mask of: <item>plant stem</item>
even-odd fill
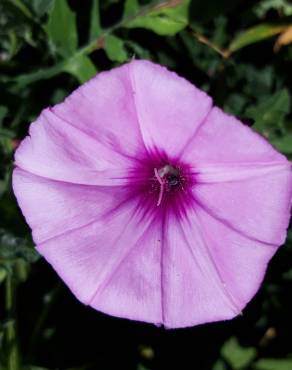
[[[15,297],[16,289],[15,282],[11,273],[8,273],[6,279],[6,295],[5,299],[6,303],[6,310],[8,318],[8,322],[6,332],[6,341],[8,350],[7,361],[7,370],[20,370],[19,363],[19,357],[17,341],[15,309]]]
[[[230,55],[230,54],[229,50],[223,49],[222,49],[218,46],[205,37],[204,35],[192,29],[191,32],[191,33],[200,43],[204,44],[215,51],[216,52],[221,55],[222,58],[227,59]]]

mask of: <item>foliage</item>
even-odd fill
[[[240,317],[230,322],[213,324],[186,330],[171,331],[108,317],[81,306],[63,286],[49,266],[40,259],[34,250],[29,230],[17,207],[11,189],[11,176],[14,150],[27,132],[29,124],[43,108],[61,101],[75,88],[102,70],[111,68],[132,58],[147,58],[167,66],[208,92],[216,103],[231,113],[254,121],[254,128],[287,156],[292,158],[291,71],[292,56],[291,35],[292,5],[286,0],[231,1],[167,0],[154,1],[146,0],[94,0],[81,2],[76,0],[0,0],[0,269],[0,369],[8,370],[85,369],[160,369],[170,367],[179,362],[178,368],[189,368],[221,370],[235,369],[273,370],[292,369],[291,321],[292,255],[292,237],[290,232],[286,247],[281,249],[270,264],[262,289]]]

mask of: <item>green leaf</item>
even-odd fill
[[[222,359],[218,359],[220,360],[217,360],[215,364],[213,365],[212,370],[227,370],[227,366]]]
[[[265,99],[258,104],[254,106],[248,108],[245,112],[246,116],[255,120],[254,128],[259,131],[262,132],[273,127],[281,127],[282,124],[285,117],[289,112],[290,104],[290,97],[289,93],[287,89],[282,89],[273,95],[266,99]]]
[[[8,112],[8,108],[5,106],[0,106],[0,127],[1,127],[3,119],[5,118]]]
[[[126,51],[124,45],[123,41],[119,38],[113,35],[107,35],[105,39],[105,44],[104,49],[109,59],[112,61],[120,62],[120,63],[124,62],[128,60],[128,56]]]
[[[138,13],[139,9],[139,4],[137,0],[126,0],[124,7],[124,15],[123,13],[124,18],[130,17]]]
[[[15,89],[20,89],[25,87],[33,83],[41,80],[45,80],[57,75],[63,72],[65,67],[66,61],[63,61],[51,67],[41,69],[34,72],[31,72],[26,74],[22,74],[18,76],[13,80]]]
[[[14,5],[15,6],[28,18],[30,19],[34,17],[33,16],[29,8],[24,4],[22,0],[10,0]]]
[[[148,12],[140,11],[141,15],[134,19],[127,22],[125,26],[129,28],[143,28],[151,30],[156,33],[163,36],[168,35],[174,35],[178,32],[185,28],[188,24],[188,12],[189,4],[190,0],[183,0],[178,2],[177,1],[178,5],[170,5],[170,3],[161,4],[160,6],[153,6]],[[137,2],[132,0],[128,0],[125,5],[125,10],[124,14],[128,17],[138,11],[137,6]]]
[[[69,73],[70,73],[76,77],[80,83],[83,83],[87,81],[91,78],[96,75],[97,71],[95,66],[91,60],[88,56],[82,55],[81,54],[73,57],[68,60],[65,64],[63,70]]]
[[[282,276],[284,278],[282,279],[288,280],[292,280],[292,269],[287,270],[289,271],[284,272]],[[292,141],[290,142],[291,144],[292,142]],[[291,138],[292,140],[292,137]],[[291,149],[292,151],[292,148]]]
[[[15,137],[15,133],[12,131],[8,129],[0,127],[0,137],[7,138],[11,139]],[[1,121],[0,124],[1,126]]]
[[[52,8],[49,14],[49,20],[45,28],[49,38],[53,51],[64,57],[70,56],[76,51],[78,42],[77,37],[77,32],[75,19],[76,17],[73,11],[69,7],[66,0],[55,0],[53,4]]]
[[[273,24],[260,24],[260,25],[250,28],[244,31],[234,38],[230,45],[228,50],[231,52],[234,52],[242,48],[254,43],[264,40],[280,33],[288,27],[288,25],[278,24],[277,25]]]
[[[272,9],[277,11],[280,14],[285,14],[283,15],[288,16],[292,15],[292,4],[288,2],[290,1],[288,0],[263,0],[255,5],[254,10],[255,14],[260,18],[263,18],[266,14],[266,13]]]
[[[225,359],[232,367],[235,370],[244,368],[245,367],[251,363],[256,356],[256,349],[252,347],[244,348],[240,346],[236,338],[235,337],[231,337],[227,342],[225,342],[221,350],[221,354]]]
[[[288,155],[288,154],[292,154],[292,133],[290,132],[288,133],[287,133],[281,137],[277,138],[277,137],[272,139],[271,142],[273,145],[274,146],[281,152]],[[291,279],[292,277],[292,270],[291,272]]]
[[[10,233],[0,228],[0,259],[22,259],[27,262],[34,262],[40,257],[36,251],[26,240],[22,238],[16,237]]]
[[[91,61],[89,57],[81,54],[77,54],[53,66],[33,72],[17,76],[14,80],[14,85],[15,89],[20,89],[25,87],[33,83],[43,80],[49,79],[63,72],[67,72],[73,75],[82,83],[86,81],[92,77],[97,73],[96,69],[94,65]]]
[[[292,358],[288,359],[262,359],[258,361],[254,364],[254,369],[259,370],[291,370],[292,368]]]
[[[40,17],[49,12],[53,4],[54,0],[31,0],[31,6],[34,12]]]
[[[94,38],[98,38],[102,31],[101,25],[100,22],[100,15],[99,0],[92,0],[92,4],[90,20],[90,30],[89,34],[90,40],[93,40]]]
[[[7,275],[7,269],[3,268],[5,267],[0,266],[0,284],[4,281]]]

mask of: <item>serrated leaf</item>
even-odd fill
[[[259,370],[291,370],[292,368],[292,358],[288,359],[262,359],[258,361],[254,364],[254,369]]]
[[[248,29],[242,32],[237,36],[234,39],[231,43],[228,49],[231,53],[236,51],[242,48],[257,42],[264,40],[280,33],[284,31],[289,25],[269,24],[261,24],[254,27]]]
[[[282,89],[273,95],[254,106],[248,108],[245,112],[246,116],[255,120],[255,124],[254,128],[262,133],[266,128],[276,127],[280,127],[286,115],[289,111],[290,105],[290,97],[289,93],[287,89]]]
[[[181,1],[173,1],[165,2],[165,5],[155,7],[151,10],[145,14],[141,11],[141,16],[127,22],[125,26],[129,28],[143,28],[148,29],[162,36],[170,35],[169,36],[175,35],[178,32],[185,28],[188,24],[188,18],[189,0],[183,0]],[[125,6],[125,14],[128,16],[135,12],[136,7],[136,3],[132,1],[130,2],[128,1]]]
[[[123,41],[119,38],[113,35],[108,35],[107,37],[106,35],[104,49],[108,57],[111,61],[113,61],[121,63],[127,61],[128,57]]]
[[[76,51],[77,47],[77,31],[76,27],[75,14],[70,8],[66,0],[55,0],[53,4],[52,8],[49,14],[49,20],[45,28],[49,38],[53,51],[64,57],[70,56]]]
[[[70,58],[64,66],[63,70],[70,73],[76,77],[80,83],[83,83],[87,81],[91,78],[96,75],[97,71],[95,66],[89,57],[88,57],[84,55],[77,55],[77,56]]]
[[[236,338],[235,337],[231,337],[228,341],[225,342],[221,350],[221,354],[225,359],[232,367],[234,370],[238,370],[243,368],[250,364],[254,359],[256,356],[256,349],[252,347],[249,347],[245,348],[240,346]]]
[[[90,29],[89,34],[90,40],[94,40],[92,39],[99,37],[100,33],[101,35],[102,30],[100,22],[100,13],[99,0],[93,0],[92,3],[92,5],[90,17]]]

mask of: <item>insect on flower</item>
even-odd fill
[[[279,153],[262,137],[236,119],[213,105],[211,98],[184,79],[162,67],[147,61],[133,61],[122,66],[100,74],[74,91],[63,103],[44,110],[39,117],[30,127],[29,134],[16,151],[13,187],[20,207],[32,231],[37,250],[46,258],[80,301],[98,310],[121,317],[153,323],[171,328],[188,326],[232,318],[239,314],[258,289],[263,279],[268,262],[285,239],[291,204],[291,167],[289,161]]]

